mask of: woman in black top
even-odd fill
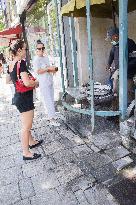
[[[38,86],[38,81],[30,80],[28,74],[30,74],[28,70],[27,71],[26,63],[23,59],[25,58],[26,52],[26,47],[25,43],[21,40],[17,40],[10,48],[10,52],[14,55],[14,59],[12,62],[9,66],[9,74],[12,81],[15,87],[15,90],[14,103],[17,108],[21,114],[22,132],[22,139],[23,159],[26,160],[30,160],[39,158],[42,155],[38,154],[34,153],[34,154],[29,151],[29,149],[33,148],[41,144],[43,140],[39,141],[34,140],[31,134],[31,131],[34,114],[33,94],[33,90],[22,93],[17,92],[16,88],[17,74],[17,64],[19,60],[20,62],[20,77],[22,80],[25,86],[34,88]]]

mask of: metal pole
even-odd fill
[[[121,120],[124,120],[126,115],[127,105],[127,76],[128,58],[128,38],[128,19],[127,12],[128,0],[119,0],[119,108],[121,112]]]
[[[87,25],[88,41],[88,61],[89,67],[90,81],[91,91],[90,89],[91,99],[91,119],[92,129],[92,133],[94,130],[94,86],[93,71],[93,63],[92,48],[92,40],[91,25],[91,15],[90,10],[91,0],[86,0],[86,7],[87,21]]]
[[[61,19],[60,14],[58,7],[58,3],[57,0],[54,0],[56,10],[57,24],[57,28],[58,38],[59,50],[60,64],[61,70],[61,74],[62,86],[63,94],[65,92],[64,79],[63,68],[62,53],[61,40],[60,25],[60,19],[61,21],[60,17]],[[60,3],[59,5],[61,5]]]
[[[53,48],[53,41],[52,28],[52,24],[50,14],[51,5],[52,1],[49,5],[48,3],[47,9],[48,23],[49,32],[50,46],[51,53],[53,54],[54,49]]]
[[[77,47],[76,43],[75,34],[74,19],[73,17],[70,17],[69,20],[70,29],[71,43],[72,58],[73,69],[74,81],[74,86],[78,86],[79,85],[78,74],[77,60],[77,56],[76,45]]]

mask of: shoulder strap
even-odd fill
[[[17,77],[19,80],[20,74],[20,61],[18,61],[17,64]]]

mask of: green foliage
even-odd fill
[[[50,12],[50,15],[51,19],[52,29],[53,33],[57,31],[56,28],[57,30],[56,19],[56,11],[54,6]]]
[[[4,30],[5,26],[4,21],[4,16],[2,14],[0,17],[0,31]]]
[[[37,0],[36,4],[34,6],[30,12],[28,13],[27,18],[29,23],[32,24],[36,24],[39,19],[40,19],[45,15],[46,9],[47,4],[51,1],[49,0]]]

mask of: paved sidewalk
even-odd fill
[[[72,132],[67,126],[65,122],[61,119],[61,114],[59,120],[61,124],[61,128],[55,128],[48,125],[44,114],[42,111],[42,106],[40,102],[36,102],[35,118],[32,132],[36,139],[44,139],[44,142],[42,146],[32,150],[42,154],[42,158],[29,162],[23,162],[22,157],[20,139],[20,125],[19,114],[15,107],[11,106],[4,94],[0,96],[0,180],[0,205],[52,205],[120,205],[134,205],[135,203],[134,197],[136,196],[136,185],[133,184],[128,188],[134,191],[130,198],[126,190],[127,184],[125,180],[129,178],[129,169],[121,171],[120,170],[133,162],[129,151],[122,146],[118,131],[113,133],[102,133],[86,138],[82,138],[78,135]],[[133,168],[132,174],[136,175],[136,168]],[[134,166],[134,161],[132,165]]]

